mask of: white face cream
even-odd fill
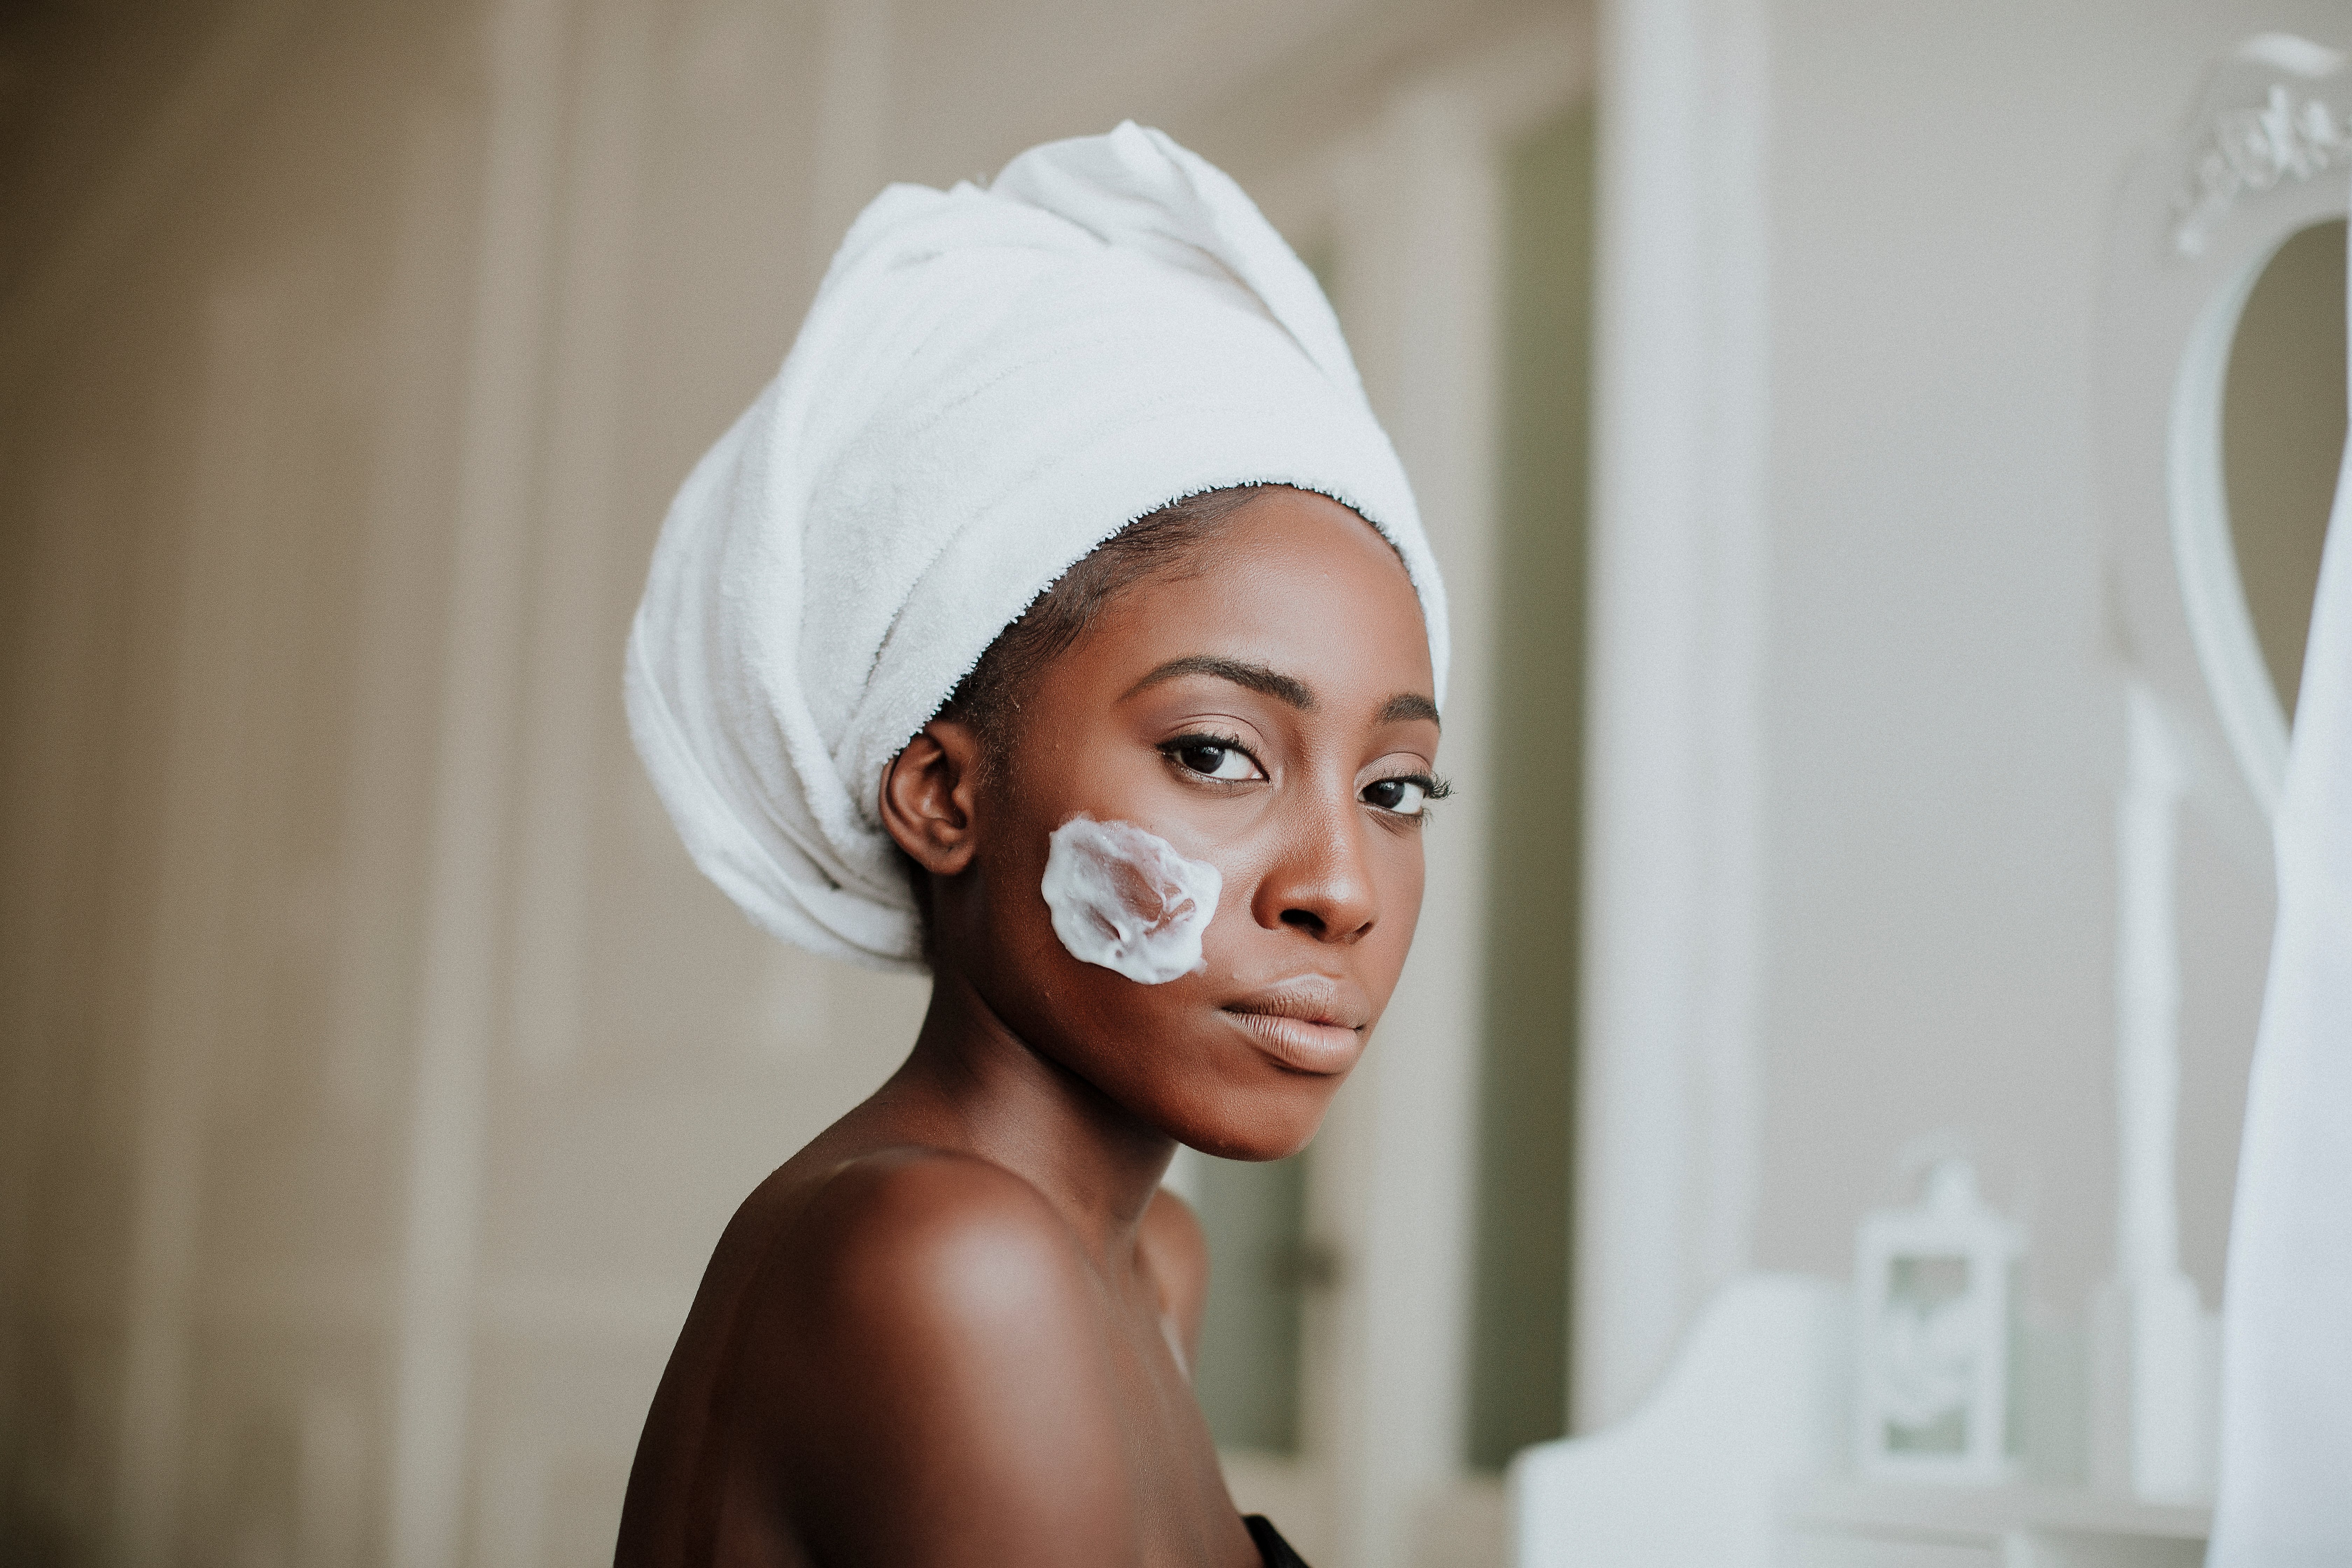
[[[1108,968],[1139,984],[1159,984],[1204,967],[1201,939],[1216,909],[1223,876],[1213,865],[1184,858],[1168,841],[1124,821],[1097,822],[1080,815],[1053,832],[1042,888],[1058,939],[1080,961]]]

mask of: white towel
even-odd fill
[[[898,969],[921,965],[910,895],[877,814],[880,773],[1006,626],[1067,568],[1127,523],[1185,496],[1232,485],[1276,481],[1328,495],[1357,510],[1395,545],[1419,594],[1441,702],[1447,658],[1444,595],[1404,472],[1370,409],[1337,322],[1316,281],[1231,179],[1160,133],[1125,123],[1108,135],[1049,143],[1015,158],[988,188],[888,187],[849,230],[780,374],[695,468],[671,504],[630,638],[624,686],[639,754],[695,862],[764,930],[818,952]]]
[[[2352,447],[2347,447],[2324,552],[2276,824],[2277,921],[2247,1107],[2225,1281],[2220,1489],[2210,1562],[2216,1568],[2340,1568],[2352,1564]]]

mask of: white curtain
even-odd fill
[[[2279,913],[2250,1089],[2226,1279],[2220,1485],[2211,1568],[2287,1568],[2352,1563],[2352,446],[2347,448],[2324,553],[2275,835]]]

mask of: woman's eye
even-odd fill
[[[1225,782],[1243,782],[1264,777],[1247,753],[1235,745],[1207,740],[1184,740],[1169,747],[1170,753],[1186,769],[1205,777]]]
[[[1379,809],[1399,816],[1416,816],[1422,815],[1430,797],[1430,787],[1423,781],[1408,777],[1381,780],[1366,786],[1361,795],[1362,800]]]

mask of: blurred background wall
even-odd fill
[[[839,232],[884,180],[980,177],[1042,138],[1154,122],[1235,174],[1325,279],[1419,488],[1462,615],[1447,764],[1466,787],[1436,826],[1423,935],[1377,1049],[1307,1156],[1267,1169],[1180,1161],[1218,1251],[1202,1392],[1242,1499],[1338,1568],[1500,1562],[1493,1471],[1516,1447],[1630,1408],[1712,1285],[1751,1265],[1844,1273],[1854,1221],[1927,1145],[1973,1145],[1997,1200],[2032,1220],[2040,1310],[2074,1316],[2108,1264],[2112,1198],[2113,805],[2122,713],[2098,582],[2088,359],[2105,210],[2132,149],[2173,127],[2219,51],[2265,26],[2343,42],[2320,0],[2072,1],[1942,12],[1802,0],[1322,0],[1114,6],[1067,0],[426,0],[394,7],[255,0],[48,0],[0,19],[0,1556],[33,1563],[570,1564],[605,1561],[636,1426],[711,1240],[744,1191],[896,1066],[924,993],[770,944],[691,870],[630,755],[616,696],[620,640],[669,490],[777,364]],[[2267,871],[2201,839],[2182,871],[2189,949],[2181,1184],[2191,1268],[2214,1301],[2269,911]]]
[[[1310,1157],[1266,1171],[1190,1162],[1181,1172],[1222,1240],[1206,1397],[1242,1489],[1326,1561],[1408,1562],[1424,1517],[1475,1554],[1493,1548],[1492,1484],[1460,1478],[1564,1423],[1574,832],[1508,880],[1552,918],[1498,983],[1512,1039],[1490,1140],[1479,1122],[1498,506],[1533,561],[1511,610],[1535,658],[1508,685],[1573,800],[1576,551],[1582,427],[1540,400],[1580,389],[1590,149],[1588,18],[1572,5],[1342,0],[1297,6],[782,4],[749,0],[463,0],[400,7],[194,0],[176,5],[59,5],[9,13],[5,205],[7,928],[1,1515],[11,1561],[548,1564],[604,1560],[642,1412],[711,1241],[743,1192],[893,1068],[921,1016],[923,986],[828,965],[762,940],[688,866],[630,752],[616,698],[621,639],[667,493],[779,362],[839,233],[885,180],[982,178],[1025,144],[1135,118],[1163,126],[1238,175],[1323,273],[1442,533],[1468,652],[1448,728],[1470,802],[1438,827],[1428,928],[1390,1039]],[[1507,502],[1497,476],[1504,358],[1526,405]]]
[[[2283,30],[2341,48],[2352,37],[2340,7],[2295,0],[2126,5],[2074,0],[1937,17],[1837,3],[1776,5],[1772,110],[1771,636],[1765,666],[1766,894],[1757,1257],[1775,1264],[1843,1273],[1853,1246],[1839,1209],[1884,1194],[1904,1141],[1945,1127],[1974,1142],[1997,1199],[2032,1225],[2035,1289],[2045,1309],[2072,1314],[2113,1264],[2114,795],[2124,739],[2115,638],[2102,581],[2092,363],[2104,247],[2124,173],[2137,151],[2179,133],[2211,65],[2248,36]],[[2273,916],[2266,847],[2242,847],[2191,813],[2179,874],[2182,962],[2180,1174],[2184,1267],[2217,1304],[2245,1080]],[[2314,374],[2331,351],[2326,320],[2310,318],[2304,336]],[[2301,518],[2297,537],[2316,545],[2325,502]]]

